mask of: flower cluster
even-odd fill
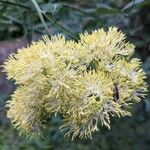
[[[45,35],[42,40],[37,42],[33,42],[30,47],[25,48],[18,50],[17,54],[12,54],[4,64],[4,69],[8,76],[8,79],[14,79],[17,87],[10,101],[8,101],[7,107],[9,107],[7,114],[14,126],[20,130],[20,133],[25,133],[30,136],[36,136],[40,134],[43,127],[45,127],[46,119],[53,114],[62,116],[62,124],[60,129],[66,131],[66,135],[72,137],[72,141],[77,136],[84,138],[92,138],[92,133],[99,130],[98,124],[100,124],[110,128],[110,116],[122,116],[131,115],[128,108],[131,103],[140,101],[141,98],[144,97],[147,90],[145,80],[145,74],[141,68],[140,64],[141,64],[140,60],[136,58],[132,58],[134,51],[134,46],[128,42],[126,42],[125,35],[115,27],[110,27],[107,32],[102,29],[95,30],[91,33],[85,33],[80,35],[80,40],[77,42],[71,40],[67,41],[63,35],[52,36],[50,39]]]

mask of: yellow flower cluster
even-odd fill
[[[63,120],[60,129],[66,131],[66,135],[72,137],[72,141],[77,135],[81,138],[92,138],[92,133],[99,130],[98,124],[100,124],[110,128],[110,116],[123,116],[130,115],[128,107],[132,102],[137,101],[144,97],[147,90],[145,80],[145,74],[141,68],[140,64],[141,64],[140,60],[136,58],[132,58],[134,51],[134,46],[126,41],[124,34],[115,27],[110,27],[107,32],[101,29],[96,30],[91,33],[85,33],[80,35],[80,39],[78,42],[72,41],[66,41],[63,35],[52,36],[50,39],[45,35],[42,40],[37,42],[33,42],[30,47],[20,49],[17,54],[12,54],[4,64],[4,69],[8,76],[8,79],[14,79],[18,86],[7,105],[9,109],[7,114],[14,126],[20,130],[20,133],[25,133],[29,136],[36,136],[41,134],[41,130],[45,127],[47,118],[52,115],[61,115]]]

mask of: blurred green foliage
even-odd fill
[[[103,27],[104,28],[111,26],[116,26],[125,31],[129,40],[136,44],[136,51],[135,55],[143,60],[143,66],[148,76],[147,82],[150,84],[150,14],[150,0],[104,0],[49,0],[38,0],[34,1],[38,6],[38,10],[33,0],[0,0],[0,41],[6,41],[21,37],[27,37],[29,43],[32,39],[32,34],[41,35],[46,34],[50,35],[58,33],[63,33],[69,38],[73,38],[78,39],[78,33],[86,30],[90,32],[91,30]],[[13,89],[11,86],[14,85],[6,80],[4,76],[0,73],[0,84],[0,150],[44,150],[48,149],[61,150],[115,150],[150,150],[150,95],[142,102],[133,107],[133,116],[120,119],[112,119],[112,127],[110,130],[103,128],[93,136],[93,140],[81,140],[77,139],[72,142],[68,139],[63,137],[63,133],[58,132],[58,127],[60,122],[60,118],[49,118],[49,126],[45,132],[43,137],[31,140],[24,137],[19,136],[17,131],[14,130],[7,119],[4,106]]]

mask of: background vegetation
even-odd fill
[[[135,56],[141,58],[143,62],[143,65],[148,77],[147,81],[150,85],[150,0],[75,0],[4,0],[0,0],[0,64],[2,64],[4,60],[11,52],[15,52],[20,47],[25,46],[33,40],[37,40],[44,34],[52,35],[57,33],[61,33],[65,34],[67,38],[78,40],[78,36],[79,32],[88,31],[102,27],[107,29],[110,26],[116,26],[125,32],[129,40],[133,42],[136,46],[136,51]],[[47,149],[62,150],[118,150],[150,150],[150,94],[140,103],[134,106],[133,107],[133,117],[125,117],[121,119],[112,118],[112,126],[111,130],[104,128],[93,136],[93,140],[81,140],[77,139],[72,142],[68,139],[63,137],[63,133],[58,130],[58,127],[60,122],[59,118],[50,118],[49,125],[44,134],[45,138],[42,137],[34,140],[30,140],[22,136],[19,136],[17,131],[14,130],[6,116],[4,107],[15,87],[12,82],[6,80],[5,76],[0,70],[0,150],[43,150]]]

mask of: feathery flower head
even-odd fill
[[[72,41],[66,41],[63,35],[52,36],[50,39],[45,35],[42,40],[37,42],[33,42],[30,47],[25,48],[18,50],[17,54],[12,54],[4,64],[4,69],[9,79],[14,79],[18,87],[15,91],[7,105],[9,108],[7,115],[16,128],[20,129],[20,133],[24,133],[30,136],[36,136],[41,134],[41,130],[45,127],[47,118],[53,114],[60,114],[62,117],[63,123],[60,129],[66,131],[66,135],[71,136],[72,140],[78,136],[82,138],[92,138],[92,133],[99,130],[98,124],[100,124],[110,128],[110,118],[114,116],[122,117],[121,116],[131,115],[128,108],[129,104],[140,101],[142,97],[144,97],[147,90],[147,86],[144,80],[146,77],[140,65],[141,64],[140,60],[136,58],[132,58],[134,51],[134,45],[128,42],[126,42],[125,35],[115,27],[110,27],[107,32],[102,29],[95,30],[91,33],[85,33],[80,35],[80,39],[78,42]]]

